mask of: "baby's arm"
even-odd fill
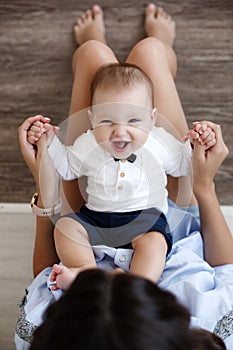
[[[50,124],[50,119],[38,115],[38,120],[35,120],[33,124],[31,124],[27,132],[27,141],[34,145],[36,149],[40,139],[43,135],[45,142],[45,146],[47,149],[48,154],[52,160],[56,170],[63,180],[73,180],[79,177],[81,166],[81,161],[77,154],[78,145],[76,150],[74,147],[76,143],[68,147],[65,146],[58,137],[54,137],[58,134],[59,128]]]
[[[196,139],[201,145],[205,146],[205,150],[207,151],[208,150],[216,144],[216,140],[214,131],[209,127],[205,121],[200,121],[202,122],[194,122],[193,125],[193,129],[188,131],[184,138],[185,141],[189,139],[191,143],[192,145]]]

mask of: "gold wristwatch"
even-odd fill
[[[53,216],[59,213],[60,213],[61,209],[61,200],[59,200],[59,202],[52,207],[50,208],[41,208],[37,206],[38,198],[38,193],[35,193],[32,197],[31,202],[31,206],[32,212],[38,216],[43,217]]]

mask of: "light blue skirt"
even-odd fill
[[[228,350],[233,350],[233,265],[226,265],[213,268],[203,259],[203,244],[200,232],[197,207],[178,208],[169,200],[169,210],[167,216],[171,230],[173,239],[173,247],[167,259],[164,271],[158,283],[159,286],[174,293],[179,301],[188,308],[191,314],[191,326],[196,327],[200,327],[215,333],[223,339],[226,345]],[[15,336],[16,350],[25,350],[29,349],[34,330],[43,322],[44,314],[48,306],[56,300],[60,298],[62,294],[62,290],[51,291],[49,287],[49,277],[51,270],[50,266],[41,272],[33,281],[31,285],[26,289],[26,293],[20,303],[20,311],[16,327]],[[133,252],[131,249],[121,249],[109,248],[105,246],[95,246],[93,249],[98,267],[108,271],[119,266],[128,272]]]

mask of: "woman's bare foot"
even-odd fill
[[[146,18],[145,19],[145,30],[148,37],[154,37],[158,39],[172,47],[175,37],[176,32],[175,27],[175,23],[172,19],[161,7],[157,7],[152,3],[150,3],[147,7],[145,13]]]
[[[105,32],[105,28],[103,18],[103,12],[100,6],[98,5],[94,5],[91,9],[87,10],[79,19],[78,18],[76,24],[74,27],[75,41],[80,45],[89,40],[95,40],[99,41],[103,43],[106,43]]]

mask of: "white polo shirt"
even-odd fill
[[[170,134],[160,127],[153,127],[144,145],[135,152],[137,157],[134,163],[123,160],[117,161],[96,142],[92,130],[89,130],[76,139],[73,145],[69,146],[64,146],[56,136],[48,149],[49,153],[60,176],[65,180],[72,180],[83,176],[87,176],[87,186],[86,191],[88,196],[86,206],[91,210],[107,212],[124,212],[144,209],[152,207],[156,207],[164,213],[168,211],[167,200],[167,189],[166,191],[167,180],[166,173],[175,177],[188,175],[189,171],[191,149],[189,141],[182,143],[178,141]]]

